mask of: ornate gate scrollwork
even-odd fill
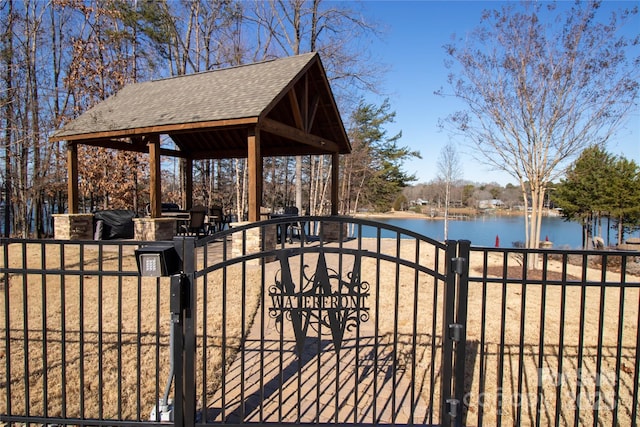
[[[361,258],[359,254],[354,255],[354,263],[352,271],[347,273],[345,281],[339,271],[327,267],[324,251],[320,251],[315,271],[310,277],[307,273],[309,266],[305,264],[301,275],[303,283],[298,286],[293,281],[289,259],[284,251],[277,255],[281,267],[275,278],[275,283],[268,288],[272,304],[268,314],[282,327],[285,319],[289,320],[292,324],[296,340],[296,348],[299,354],[303,351],[309,326],[317,333],[326,330],[320,327],[327,327],[331,334],[336,351],[340,350],[345,331],[352,331],[362,322],[369,321],[369,308],[367,304],[370,288],[369,282],[361,281]]]

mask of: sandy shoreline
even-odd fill
[[[412,219],[444,220],[444,216],[440,215],[432,216],[426,213],[418,213],[414,211],[389,211],[385,212],[359,213],[348,215],[357,218],[374,219],[378,218],[389,219],[395,218]],[[464,208],[462,209],[455,209],[448,212],[452,220],[454,216],[479,217],[485,214],[475,209]],[[496,210],[491,212],[492,216],[521,216],[525,213],[522,211],[516,211]]]
[[[414,218],[418,219],[422,218],[427,219],[434,219],[422,213],[418,213],[411,211],[388,211],[390,212],[376,213],[359,213],[352,215],[355,218],[363,218],[367,219],[382,218]]]

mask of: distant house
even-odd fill
[[[504,206],[504,204],[501,200],[497,199],[490,199],[488,200],[480,200],[478,203],[478,208],[481,209],[491,209],[500,208]]]

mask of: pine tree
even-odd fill
[[[621,157],[615,157],[608,153],[598,146],[594,146],[585,150],[567,171],[566,176],[552,193],[552,199],[562,210],[564,217],[570,220],[578,220],[582,222],[583,228],[583,244],[586,249],[593,236],[603,237],[602,219],[613,219],[618,231],[618,243],[622,243],[625,229],[632,229],[640,227],[640,170],[634,162]]]

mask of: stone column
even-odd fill
[[[264,250],[268,251],[276,248],[277,244],[277,228],[275,223],[267,226],[250,228],[243,233],[239,231],[232,234],[232,257],[234,258],[249,254],[258,253],[263,251],[262,238],[262,229],[265,228],[264,237]],[[250,224],[250,221],[230,223],[232,228]],[[265,260],[270,263],[275,260],[275,256]],[[259,260],[257,259],[249,263],[253,265],[258,264]]]
[[[134,239],[140,241],[157,241],[172,240],[176,233],[176,229],[177,219],[168,217],[156,218],[145,217],[143,218],[134,218]]]
[[[93,240],[93,214],[53,214],[54,222],[54,238],[60,240]]]
[[[340,241],[341,236],[344,241],[348,236],[348,224],[345,222],[329,222],[321,221],[321,236],[323,236],[324,240],[328,242],[336,242]],[[340,233],[342,228],[342,234]]]

